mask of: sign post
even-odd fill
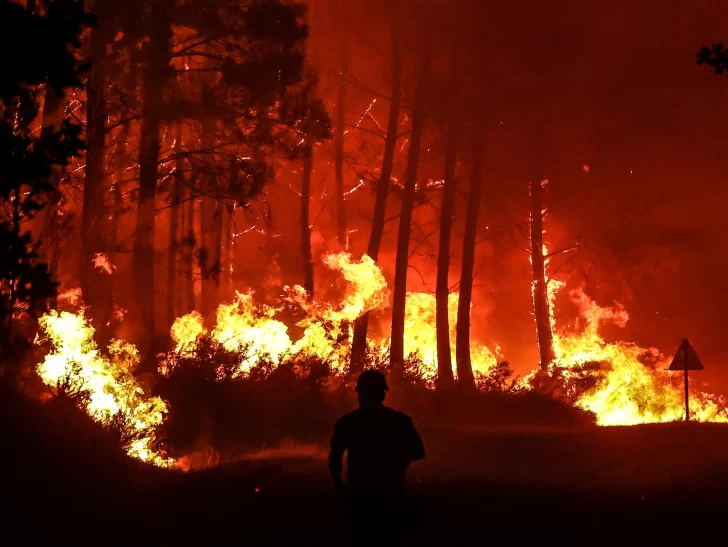
[[[690,421],[689,399],[688,378],[688,370],[703,370],[704,368],[699,358],[687,339],[684,339],[677,351],[669,367],[670,371],[684,370],[684,376],[685,410],[685,420]]]

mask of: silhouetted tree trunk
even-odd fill
[[[441,209],[436,284],[436,328],[438,371],[437,383],[439,388],[450,388],[453,384],[453,376],[451,356],[449,314],[449,274],[452,221],[456,187],[457,133],[458,129],[457,122],[459,77],[458,54],[453,45],[451,94],[449,98],[449,107],[445,161],[445,173]]]
[[[214,269],[211,273],[211,277],[214,297],[212,301],[212,312],[215,312],[220,302],[220,288],[222,261],[223,216],[224,210],[222,200],[218,199],[214,201],[215,207],[212,219],[212,248]]]
[[[233,210],[229,207],[225,207],[223,211],[223,239],[222,244],[223,266],[221,274],[222,297],[223,301],[229,299],[232,294],[232,271],[233,249],[233,235],[232,237],[233,225],[232,218]]]
[[[175,170],[172,182],[170,216],[169,239],[167,262],[167,328],[171,326],[178,314],[177,269],[177,258],[179,247],[178,229],[180,210],[180,204],[183,180],[182,142],[183,138],[181,124],[177,121],[175,140]]]
[[[393,166],[399,122],[399,114],[401,94],[401,62],[399,48],[398,24],[393,20],[391,30],[392,64],[392,83],[387,131],[381,172],[376,191],[375,206],[367,253],[372,259],[377,260],[383,234],[387,199]],[[351,368],[353,372],[357,372],[363,368],[366,348],[369,315],[368,311],[355,321],[351,354]]]
[[[219,295],[221,264],[222,222],[222,204],[219,198],[218,177],[218,165],[219,157],[216,151],[217,142],[216,138],[218,126],[214,122],[209,129],[203,126],[202,147],[210,153],[209,172],[205,177],[207,192],[200,200],[201,240],[200,266],[201,272],[201,313],[206,317],[215,312],[219,302]],[[203,95],[209,92],[203,90]]]
[[[344,184],[344,146],[345,106],[347,86],[348,68],[348,43],[345,37],[342,46],[341,71],[337,98],[335,132],[334,136],[335,142],[335,164],[337,231],[337,238],[340,244],[346,248],[347,244],[346,212],[345,207]]]
[[[115,249],[118,253],[127,237],[121,231],[121,218],[125,208],[124,197],[124,192],[128,179],[132,179],[137,167],[128,167],[130,150],[129,141],[133,123],[131,112],[127,112],[122,124],[115,153],[116,157],[117,170],[113,186],[112,198],[113,202],[111,214],[111,222]],[[134,289],[129,283],[129,276],[117,276],[113,276],[113,292],[115,301],[129,303],[129,294]],[[125,90],[131,95],[132,99],[136,99],[138,83],[136,63],[131,62],[125,81]]]
[[[404,357],[404,329],[406,306],[407,284],[407,276],[412,217],[418,172],[421,140],[424,121],[424,104],[426,87],[429,80],[430,57],[429,52],[424,57],[413,109],[411,137],[408,152],[408,159],[399,220],[395,269],[391,332],[390,362],[393,367],[401,367]]]
[[[185,312],[188,313],[196,309],[195,284],[194,276],[195,244],[196,239],[194,222],[195,216],[195,202],[197,199],[194,195],[194,191],[190,188],[187,193],[187,200],[185,206],[185,267],[184,271],[186,306]]]
[[[215,250],[216,246],[215,235],[215,217],[217,205],[216,201],[208,196],[202,196],[199,201],[201,231],[200,236],[200,248],[198,257],[201,276],[201,313],[206,317],[213,311],[217,300],[217,288],[215,280],[216,275],[215,271],[219,266],[215,259]],[[213,175],[209,185],[216,184],[216,176]]]
[[[141,328],[139,343],[141,355],[146,358],[150,366],[154,355],[155,323],[155,287],[154,264],[155,224],[155,202],[158,177],[158,159],[160,147],[160,138],[161,112],[164,107],[164,88],[170,72],[170,45],[172,32],[169,15],[174,6],[174,0],[155,0],[148,13],[150,34],[145,45],[143,78],[141,138],[139,155],[140,173],[138,202],[134,246],[134,274],[136,283],[135,292],[137,307]]]
[[[87,89],[87,143],[83,209],[81,224],[82,247],[81,284],[84,301],[90,308],[90,314],[97,332],[104,338],[111,315],[113,301],[111,273],[93,265],[96,256],[103,253],[110,260],[109,252],[115,248],[107,196],[109,188],[106,182],[104,161],[107,111],[105,95],[106,79],[105,68],[106,46],[109,39],[108,25],[103,21],[91,31],[91,54],[93,61]]]
[[[58,281],[59,247],[60,238],[58,216],[58,208],[62,198],[60,192],[56,191],[49,198],[49,203],[45,210],[44,233],[47,240],[44,259],[48,266],[49,273],[54,281]],[[43,137],[51,135],[54,128],[58,128],[63,120],[64,110],[57,94],[51,86],[46,86],[43,105],[41,134]],[[51,309],[57,309],[57,295],[48,299],[47,304]],[[57,185],[57,174],[53,174],[53,187]],[[30,9],[35,10],[35,2]]]
[[[219,199],[204,196],[200,199],[201,235],[201,252],[200,256],[201,284],[201,301],[202,313],[206,317],[215,312],[219,303],[219,295],[222,253],[222,218],[223,208]],[[209,183],[211,193],[217,184],[217,173],[211,176]]]
[[[473,146],[472,170],[469,193],[463,246],[456,332],[456,364],[459,388],[467,390],[475,390],[475,385],[472,368],[470,348],[470,321],[474,268],[475,247],[482,192],[482,177],[485,131],[481,124],[477,129]]]
[[[221,293],[221,300],[228,300],[232,294],[232,280],[233,250],[234,246],[233,229],[234,225],[233,221],[234,207],[228,203],[222,203],[222,231],[221,254],[221,275],[220,282],[222,290]],[[239,183],[239,175],[235,158],[231,158],[230,167],[229,184],[235,188]]]
[[[311,139],[307,139],[305,146],[303,161],[303,169],[301,195],[300,226],[300,246],[302,263],[304,274],[303,286],[306,291],[309,298],[313,298],[314,292],[314,277],[311,244],[311,233],[309,213],[310,205],[311,180],[313,165],[313,148]]]
[[[554,359],[553,335],[550,318],[550,304],[548,298],[548,292],[545,268],[545,258],[543,250],[543,228],[542,177],[537,177],[530,182],[531,204],[530,221],[532,278],[532,286],[534,309],[534,315],[536,323],[541,368],[546,371]]]

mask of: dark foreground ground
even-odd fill
[[[421,431],[429,454],[426,461],[412,465],[410,476],[412,531],[405,545],[505,545],[536,541],[540,544],[693,545],[706,540],[708,545],[725,545],[728,532],[728,426],[702,424],[671,424],[625,428],[552,428],[524,429],[431,428]],[[279,452],[263,453],[237,463],[193,473],[168,472],[139,465],[123,456],[106,438],[91,433],[69,437],[68,432],[87,428],[85,417],[62,410],[41,410],[43,419],[29,419],[38,405],[29,403],[2,408],[3,495],[3,545],[303,545],[348,545],[343,510],[331,493],[323,450],[293,446]]]

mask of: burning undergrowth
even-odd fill
[[[573,329],[554,335],[554,345],[556,358],[547,375],[534,373],[524,380],[524,387],[547,391],[567,402],[595,414],[598,425],[630,425],[676,421],[684,418],[685,413],[682,376],[667,371],[671,359],[655,348],[644,348],[634,343],[621,341],[609,342],[600,335],[600,327],[609,322],[624,328],[630,317],[620,304],[604,308],[591,300],[580,288],[570,292],[571,299],[579,307],[580,315]],[[704,422],[728,422],[727,404],[724,397],[691,390],[690,410],[694,420]]]
[[[152,396],[134,376],[140,358],[134,345],[115,339],[103,354],[93,339],[94,332],[82,313],[53,312],[40,320],[48,353],[37,368],[40,378],[57,393],[74,400],[96,420],[117,432],[128,455],[162,466],[176,465],[189,470],[238,459],[254,450],[265,450],[286,441],[302,445],[325,442],[334,419],[355,405],[353,386],[356,374],[348,366],[354,320],[365,312],[384,309],[390,302],[386,283],[377,265],[366,256],[357,262],[345,253],[326,256],[325,263],[344,279],[338,301],[313,301],[300,287],[285,288],[278,307],[257,304],[253,292],[239,293],[233,301],[219,305],[214,323],[208,325],[197,311],[178,318],[171,329],[172,350],[159,356],[159,374]],[[680,379],[667,372],[667,359],[657,350],[626,342],[608,342],[600,336],[599,327],[608,321],[624,327],[629,317],[622,307],[600,307],[578,289],[570,294],[580,311],[580,318],[572,327],[554,335],[555,359],[550,369],[515,379],[508,363],[477,341],[470,346],[478,391],[468,396],[433,392],[437,370],[434,296],[423,293],[410,293],[407,300],[405,345],[406,359],[396,370],[390,370],[389,339],[370,339],[366,354],[366,366],[386,371],[395,385],[390,403],[413,411],[423,423],[484,423],[486,416],[503,425],[530,413],[545,422],[620,425],[681,420],[684,410]],[[692,393],[691,413],[699,421],[728,421],[725,399],[702,393]],[[450,310],[455,327],[457,295]],[[292,326],[283,317],[297,317]],[[450,347],[456,348],[453,328]],[[560,285],[549,293],[552,300]],[[543,403],[549,398],[556,406]]]
[[[204,467],[250,457],[251,452],[273,453],[283,446],[295,447],[291,452],[298,454],[300,446],[325,445],[335,419],[356,406],[354,387],[356,376],[347,368],[340,371],[338,357],[327,360],[300,351],[280,357],[254,351],[249,344],[230,351],[210,333],[198,334],[194,352],[180,348],[165,355],[161,366],[166,373],[157,388],[169,407],[168,420],[159,428],[169,453],[186,469]],[[423,362],[417,354],[410,354],[395,375],[390,369],[388,353],[372,345],[365,356],[366,367],[383,370],[389,375],[392,388],[390,404],[413,410],[421,423],[432,423],[443,400],[434,393],[429,377],[423,373]],[[511,370],[507,363],[503,363],[487,375],[477,375],[482,386],[495,390],[511,389]],[[460,397],[453,397],[452,404],[464,413],[477,413],[478,402],[463,408]],[[256,362],[240,373],[240,363],[250,363],[252,358]]]
[[[138,350],[132,345],[117,339],[111,343],[106,354],[102,353],[94,340],[94,329],[90,327],[82,313],[54,312],[41,317],[40,325],[46,335],[36,342],[48,344],[50,350],[36,369],[44,383],[55,389],[57,394],[70,398],[85,409],[91,417],[105,426],[118,432],[122,445],[130,456],[161,466],[172,466],[172,461],[165,458],[158,452],[156,430],[163,421],[168,408],[160,397],[147,396],[134,374],[139,362]]]

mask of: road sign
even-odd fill
[[[703,370],[704,368],[699,358],[687,339],[684,339],[677,351],[669,367],[669,371],[684,371],[685,414],[685,420],[689,421],[690,417],[689,402],[688,375],[688,370]]]
[[[703,365],[692,347],[689,343],[686,338],[681,344],[676,353],[668,369],[672,371],[683,370],[702,370],[704,369]]]

